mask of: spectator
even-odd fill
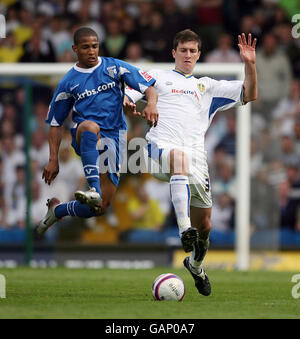
[[[5,194],[7,206],[11,206],[12,202],[12,189],[14,184],[16,180],[16,166],[25,164],[25,154],[21,150],[17,148],[13,136],[7,136],[2,139],[2,152],[3,168],[2,179],[5,183]]]
[[[283,229],[287,229],[295,231],[300,231],[297,227],[299,225],[297,219],[299,215],[300,203],[300,196],[293,198],[291,196],[291,187],[288,181],[284,181],[279,184],[278,189],[278,200],[280,212],[280,227]]]
[[[47,28],[43,30],[43,38],[46,40],[50,42],[53,47],[55,54],[56,59],[58,59],[65,50],[64,46],[68,46],[68,45],[72,40],[72,36],[71,38],[70,32],[67,31],[67,28],[66,19],[60,16],[54,16],[50,21],[50,25],[46,27]]]
[[[144,58],[143,57],[143,52],[141,44],[137,42],[132,42],[128,44],[126,50],[126,54],[125,61],[126,61],[130,63],[140,63],[148,61]]]
[[[148,1],[142,1],[138,3],[139,7],[139,14],[137,18],[138,22],[138,27],[140,34],[141,37],[144,37],[144,34],[146,34],[150,26],[150,23],[151,15],[154,10],[154,5],[152,2]],[[143,43],[142,39],[140,42]]]
[[[149,198],[143,185],[139,185],[136,189],[136,196],[129,200],[128,205],[128,209],[133,221],[132,225],[132,229],[143,229],[154,230],[158,231],[161,230],[165,220],[165,215],[161,210],[157,201]]]
[[[49,156],[49,148],[47,139],[47,135],[44,129],[36,129],[32,136],[32,143],[30,153],[31,159],[38,161],[40,167],[44,167],[48,162]]]
[[[34,107],[32,127],[33,131],[40,129],[45,130],[45,124],[44,122],[47,116],[47,113],[49,109],[48,105],[43,101],[39,101],[35,103]]]
[[[256,17],[253,15],[245,15],[241,18],[240,23],[239,31],[242,32],[244,32],[246,35],[250,33],[257,37],[258,41],[260,41],[262,33],[262,29],[260,25],[257,22],[257,16],[259,15],[257,12]]]
[[[154,62],[161,62],[169,60],[169,56],[170,52],[167,48],[166,40],[166,30],[165,32],[163,17],[161,13],[157,11],[153,11],[150,16],[150,26],[143,34],[142,44],[145,56],[150,59]]]
[[[30,40],[34,32],[34,30],[32,26],[33,21],[33,14],[26,8],[24,7],[20,9],[19,14],[20,23],[13,31],[13,33],[16,39],[16,44],[20,46],[21,46]]]
[[[274,228],[275,230],[278,225],[279,219],[279,214],[275,207],[277,203],[277,197],[276,190],[275,186],[270,183],[269,180],[268,168],[266,166],[262,166],[255,176],[251,180],[251,219],[251,223],[252,231],[261,231]]]
[[[233,156],[235,155],[236,149],[236,121],[235,114],[232,112],[228,112],[230,113],[226,115],[227,128],[227,132],[226,133],[220,141],[218,146],[223,148],[228,155]]]
[[[209,164],[210,166],[210,177],[214,180],[219,177],[220,177],[222,168],[224,163],[230,161],[227,154],[222,146],[218,146],[214,148],[213,156]]]
[[[290,84],[289,88],[289,92],[287,96],[279,101],[272,113],[274,128],[273,133],[275,137],[279,137],[280,134],[285,133],[291,135],[293,134],[294,122],[298,114],[300,117],[300,80],[294,79]]]
[[[60,147],[59,156],[59,161],[61,165],[59,173],[57,177],[57,180],[64,182],[68,188],[68,196],[67,201],[74,197],[72,196],[76,190],[84,190],[86,185],[85,177],[82,169],[82,165],[80,159],[76,156],[72,156],[70,143],[63,139]]]
[[[23,62],[37,62],[35,63],[44,62],[54,62],[56,61],[55,57],[55,53],[52,45],[49,41],[42,38],[41,33],[40,31],[35,31],[32,36],[30,40],[24,46],[24,48],[25,52],[20,61]]]
[[[26,212],[26,173],[24,165],[17,165],[16,168],[16,179],[12,188],[12,200],[10,205],[8,209],[8,220],[10,227],[16,226],[20,228],[25,228]]]
[[[256,58],[258,76],[259,98],[259,110],[263,117],[268,121],[272,111],[277,104],[278,100],[282,99],[288,95],[289,86],[291,79],[291,69],[289,59],[283,54],[278,51],[278,44],[275,35],[271,33],[267,33],[263,38],[262,47],[257,53],[257,60]]]
[[[140,43],[141,39],[140,33],[138,30],[137,25],[135,19],[127,15],[122,19],[122,30],[125,35],[126,35],[127,39],[127,43]]]
[[[213,194],[217,197],[222,194],[227,194],[233,199],[235,199],[235,179],[233,175],[233,165],[232,163],[228,161],[229,162],[224,162],[221,166],[220,172],[220,176],[216,178],[212,186],[212,190]]]
[[[212,51],[208,53],[206,57],[205,58],[205,62],[214,63],[212,62],[219,63],[238,63],[242,61],[238,52],[232,48],[232,38],[230,34],[226,33],[222,33],[219,38],[218,41],[218,47]]]
[[[283,134],[281,138],[281,152],[279,156],[279,160],[285,165],[293,165],[300,168],[300,154],[296,154],[295,147],[293,137],[288,134]]]
[[[159,204],[160,209],[163,213],[166,216],[170,214],[171,210],[171,203],[170,190],[169,183],[167,182],[163,182],[156,179],[151,176],[150,178],[146,180],[145,185],[144,183],[146,193],[149,197],[151,199],[156,200]]]
[[[223,25],[222,8],[223,0],[204,0],[197,2],[196,12],[197,14],[198,33],[201,37],[203,48],[201,48],[203,55],[212,50],[216,47],[216,43],[217,37],[221,34],[223,29]]]
[[[213,210],[212,211],[211,221],[214,226],[214,231],[219,231],[224,232],[232,230],[233,226],[233,211],[234,213],[233,202],[232,197],[226,193],[222,194],[220,194],[216,200],[216,203]]]
[[[5,120],[9,121],[13,127],[15,133],[19,134],[23,133],[22,119],[19,115],[17,111],[16,107],[13,103],[9,102],[8,102],[4,104],[3,111],[3,118],[1,122]]]
[[[125,34],[122,33],[120,23],[117,19],[113,18],[107,22],[107,35],[102,45],[102,49],[105,56],[108,56],[121,59],[125,57],[126,45],[127,40]]]
[[[167,36],[175,36],[177,32],[178,32],[188,27],[193,29],[194,23],[190,20],[186,20],[186,16],[180,13],[176,5],[175,0],[164,0],[160,2],[161,7],[161,11],[163,19],[163,28],[166,33],[166,45],[165,50],[170,52],[173,48],[173,44],[172,39],[168,39]],[[165,58],[160,61],[173,62],[173,58],[171,54],[167,52],[162,58]],[[153,21],[152,24],[153,26]]]
[[[15,63],[19,61],[22,56],[24,52],[24,51],[21,45],[17,45],[16,42],[15,37],[12,33],[8,33],[6,38],[1,40],[3,40],[1,45],[0,46],[0,62],[3,63]]]

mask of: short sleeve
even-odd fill
[[[73,106],[74,102],[74,98],[72,94],[66,89],[66,85],[62,80],[58,85],[55,91],[49,107],[47,117],[45,121],[52,126],[61,126],[69,114],[70,111]]]
[[[131,87],[127,86],[125,89],[125,94],[130,100],[130,101],[135,103],[144,98],[144,94],[136,90]],[[156,79],[155,72],[156,71],[150,70],[150,71],[146,73],[154,79]],[[155,83],[154,86],[155,88]]]
[[[243,102],[243,81],[235,80],[231,81],[223,80],[218,81],[213,79],[208,78],[209,82],[209,91],[211,96],[211,100],[209,108],[209,120],[211,121],[213,117],[217,111],[223,111],[235,107],[245,104]]]
[[[116,59],[116,60],[119,65],[119,74],[120,78],[124,80],[124,81],[127,85],[143,94],[147,89],[149,87],[153,85],[154,85],[155,81],[156,81],[150,74],[135,67],[121,60]]]

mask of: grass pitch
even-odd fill
[[[212,296],[206,297],[198,294],[193,281],[188,272],[183,269],[175,269],[162,267],[146,270],[78,269],[55,268],[37,269],[26,268],[8,269],[0,269],[0,273],[6,277],[6,299],[0,299],[0,318],[90,318],[113,319],[181,319],[222,318],[300,318],[300,299],[294,299],[291,292],[295,283],[290,282],[294,272],[246,272],[208,271],[212,287]],[[186,295],[182,302],[153,301],[151,287],[154,280],[158,275],[167,272],[178,274],[184,280],[186,287]]]

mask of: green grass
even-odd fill
[[[0,269],[0,273],[6,277],[6,299],[0,299],[0,318],[80,318],[123,319],[189,319],[212,318],[300,318],[300,299],[294,299],[291,294],[291,289],[295,284],[290,281],[293,273],[285,272],[244,272],[208,271],[213,290],[212,295],[208,297],[199,295],[188,272],[182,269],[172,269],[163,267],[149,270],[69,269],[62,268],[32,269],[28,268],[6,269]],[[152,299],[151,288],[154,278],[160,274],[172,271],[181,276],[186,284],[186,295],[183,302],[159,302]]]

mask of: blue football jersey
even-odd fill
[[[96,66],[87,69],[81,68],[75,65],[63,78],[59,83],[50,104],[46,122],[52,126],[61,126],[72,108],[72,119],[76,124],[86,120],[91,120],[99,124],[100,128],[106,130],[127,129],[126,121],[124,115],[122,106],[124,94],[125,83],[139,92],[144,93],[148,87],[155,83],[155,79],[146,73],[127,63],[118,59],[106,57],[99,57],[99,62]]]

